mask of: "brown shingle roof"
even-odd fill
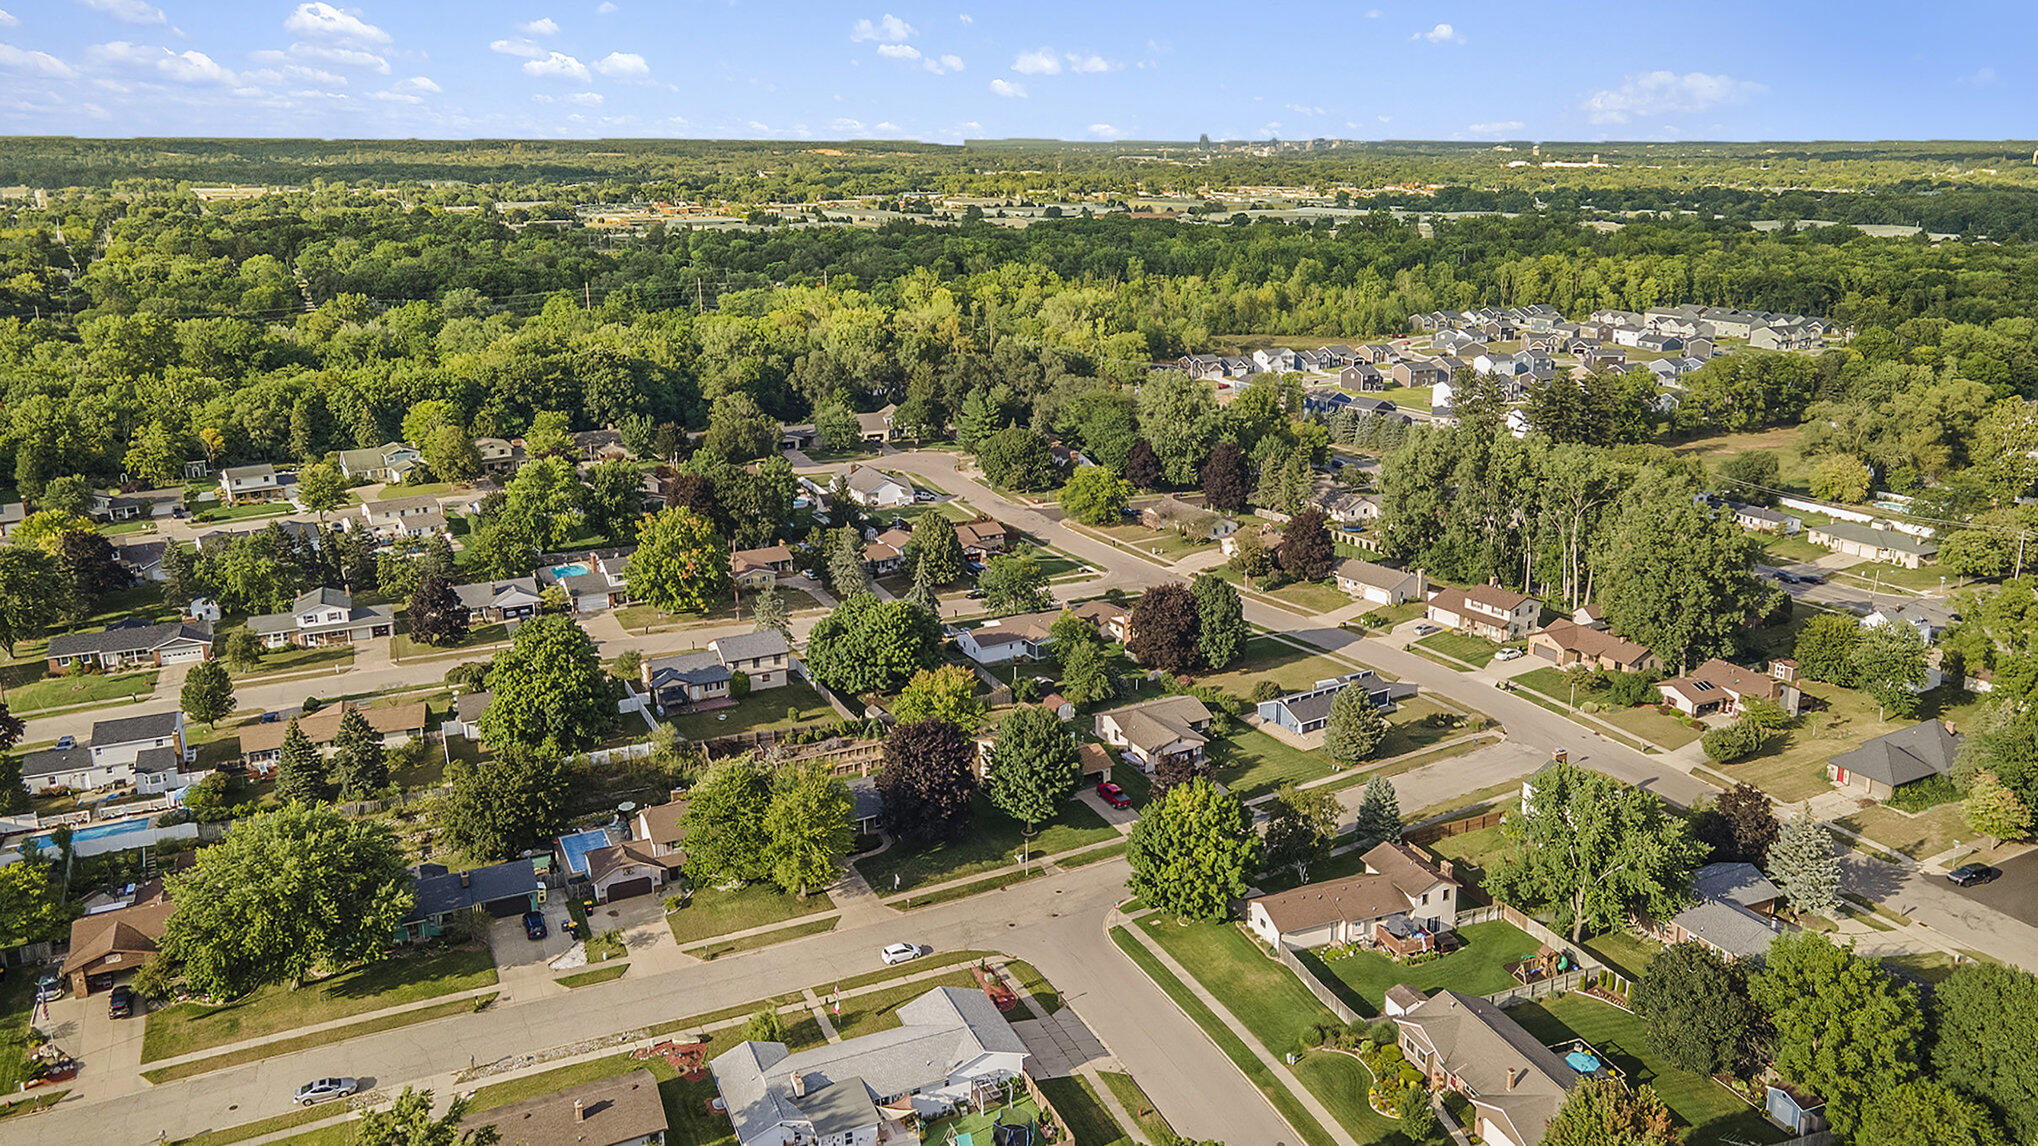
[[[173,906],[159,882],[143,887],[132,906],[85,916],[72,922],[70,951],[61,967],[64,974],[87,968],[110,955],[135,956],[133,964],[138,966],[143,958],[157,951]]]
[[[1638,664],[1650,655],[1650,650],[1644,646],[1617,636],[1605,630],[1588,627],[1566,619],[1560,619],[1545,627],[1543,632],[1562,649],[1588,657],[1609,659],[1621,664]]]
[[[652,1134],[663,1134],[669,1129],[656,1078],[646,1069],[639,1070],[499,1107],[463,1119],[462,1128],[496,1127],[499,1146],[557,1146],[571,1142],[583,1146],[605,1146],[638,1141]]]
[[[408,704],[360,709],[372,729],[381,734],[422,732],[426,725],[426,706],[422,701]],[[240,735],[242,754],[279,750],[288,729],[288,721],[244,726]],[[337,732],[343,713],[342,705],[334,705],[298,719],[299,727],[314,744],[327,744]]]

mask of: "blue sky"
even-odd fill
[[[1033,0],[1029,3],[789,3],[754,0],[418,0],[337,5],[276,0],[0,0],[0,132],[92,135],[442,137],[507,136],[959,139],[1018,136],[1082,139],[1304,138],[1541,139],[1843,139],[2027,137],[2038,129],[2029,44],[2038,28],[2038,4],[1854,3],[1525,4],[1294,0],[1282,4]]]

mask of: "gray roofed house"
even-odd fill
[[[1417,693],[1417,686],[1410,682],[1385,680],[1370,669],[1319,682],[1310,689],[1289,694],[1259,703],[1257,712],[1261,719],[1297,735],[1306,736],[1324,730],[1331,709],[1338,694],[1350,687],[1360,688],[1376,708],[1384,712],[1393,712],[1400,700],[1413,698]]]
[[[930,1120],[973,1098],[979,1083],[997,1083],[1019,1075],[1029,1052],[982,990],[938,987],[898,1008],[902,1026],[794,1053],[779,1042],[742,1042],[712,1060],[710,1067],[740,1146],[780,1146],[789,1140],[872,1143],[891,1124],[911,1114]]]
[[[74,665],[110,669],[192,662],[209,658],[214,637],[209,623],[196,621],[110,627],[103,632],[59,634],[50,638],[46,652],[50,672],[63,672]]]
[[[1937,545],[1934,540],[1899,530],[1885,529],[1848,521],[1833,521],[1807,527],[1806,538],[1813,544],[1872,561],[1892,563],[1915,569],[1936,558]]]
[[[679,710],[706,702],[728,699],[732,671],[713,650],[702,650],[648,660],[641,666],[642,677],[660,711]]]
[[[102,752],[111,746],[124,744],[161,741],[182,735],[182,713],[174,710],[169,712],[145,714],[95,721],[91,733],[91,743],[95,752]]]
[[[711,648],[725,661],[730,662],[759,659],[777,655],[783,655],[791,650],[785,636],[773,629],[745,634],[717,638],[711,644]]]
[[[284,520],[267,523],[258,529],[233,530],[229,529],[216,530],[199,536],[195,542],[201,554],[209,554],[241,538],[254,536],[273,528],[279,528],[290,542],[301,544],[309,542],[315,549],[321,540],[323,532],[316,523]]]
[[[496,918],[507,918],[535,909],[541,885],[531,859],[522,859],[454,873],[442,864],[422,863],[413,868],[415,905],[402,923],[404,940],[415,942],[440,936],[453,915],[479,907]]]
[[[274,466],[265,463],[223,468],[219,474],[220,497],[229,504],[243,501],[266,500],[274,497],[282,489],[282,480]]]
[[[1877,799],[1889,799],[1897,787],[1951,772],[1961,742],[1951,727],[1937,720],[1927,720],[1903,729],[1874,738],[1849,751],[1832,757],[1827,764],[1828,777],[1838,786],[1856,788]]]
[[[160,582],[166,579],[161,564],[170,543],[161,540],[124,543],[114,546],[115,560],[139,581]]]
[[[1772,915],[1783,894],[1753,863],[1712,863],[1699,868],[1692,877],[1692,891],[1697,901],[1666,921],[1642,923],[1642,931],[1666,943],[1698,942],[1731,959],[1751,959],[1763,956],[1774,939],[1785,932],[1785,926]]]
[[[1093,720],[1097,737],[1120,752],[1121,757],[1151,773],[1162,762],[1180,759],[1192,766],[1201,765],[1212,715],[1195,696],[1181,695],[1160,697],[1098,713]]]
[[[1693,875],[1692,892],[1700,898],[1728,901],[1755,910],[1766,910],[1782,898],[1783,892],[1753,864],[1742,862],[1721,862],[1703,865]]]
[[[871,466],[851,466],[843,478],[851,499],[864,506],[875,508],[894,508],[912,504],[914,500],[914,490],[910,483],[890,476]]]
[[[1541,1141],[1547,1124],[1581,1076],[1560,1055],[1545,1046],[1489,1000],[1445,990],[1394,1018],[1404,1055],[1433,1079],[1441,1079],[1464,1095],[1474,1107],[1476,1134],[1487,1143],[1534,1146]]]
[[[1341,591],[1364,600],[1386,606],[1398,605],[1410,600],[1423,600],[1427,580],[1423,574],[1402,570],[1356,558],[1346,558],[1334,568],[1334,580]]]
[[[541,592],[534,577],[522,577],[454,586],[453,590],[470,615],[470,620],[491,623],[534,616],[541,604]]]
[[[290,612],[252,616],[246,625],[271,649],[290,644],[307,647],[350,643],[393,635],[395,614],[390,606],[354,606],[347,590],[322,587],[302,593],[295,599]]]

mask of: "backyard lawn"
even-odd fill
[[[1779,802],[1792,803],[1831,790],[1823,767],[1832,756],[1855,748],[1868,739],[1909,726],[1913,721],[1883,721],[1875,704],[1859,692],[1820,682],[1801,681],[1799,686],[1807,699],[1807,710],[1796,727],[1772,738],[1753,757],[1719,769],[1731,778],[1758,786]]]
[[[1504,853],[1507,844],[1499,824],[1491,827],[1446,837],[1427,844],[1428,848],[1452,862],[1454,874],[1460,881],[1478,886]],[[1512,811],[1517,801],[1509,801],[1501,810]]]
[[[1623,930],[1595,937],[1586,941],[1583,946],[1595,956],[1630,980],[1638,979],[1654,956],[1662,950],[1664,945],[1659,941],[1642,936],[1632,931]]]
[[[29,968],[22,968],[0,980],[0,1093],[15,1094],[26,1077],[27,1034],[29,1017],[35,994],[35,976]]]
[[[1018,862],[1021,843],[1026,844],[1028,856],[1034,858],[1116,838],[1119,833],[1083,801],[1071,798],[1057,816],[1026,842],[1019,824],[995,809],[980,793],[973,799],[973,822],[969,834],[960,841],[912,851],[896,844],[882,853],[856,861],[856,867],[881,896],[992,871]]]
[[[1484,667],[1499,649],[1499,645],[1475,635],[1444,631],[1420,639],[1416,643],[1431,650],[1470,664],[1476,667]]]
[[[1355,1008],[1370,1015],[1380,1015],[1385,993],[1394,985],[1405,983],[1425,992],[1442,987],[1468,994],[1485,995],[1517,985],[1505,964],[1533,956],[1542,944],[1502,919],[1461,927],[1457,932],[1465,946],[1429,962],[1406,966],[1378,952],[1365,951],[1339,957],[1327,952],[1305,952],[1303,959],[1317,962],[1319,978],[1330,984],[1342,983],[1348,990],[1341,993]]]
[[[1337,1023],[1336,1016],[1307,991],[1301,982],[1230,923],[1202,922],[1184,925],[1158,915],[1139,924],[1216,998],[1230,1001],[1228,1007],[1268,1051],[1280,1056],[1294,1051],[1303,1057],[1290,1068],[1345,1128],[1362,1141],[1387,1137],[1394,1123],[1373,1112],[1366,1097],[1371,1075],[1356,1059],[1341,1054],[1305,1051],[1306,1032],[1317,1023]]]
[[[1582,1037],[1625,1074],[1628,1083],[1651,1085],[1680,1122],[1692,1128],[1685,1140],[1693,1146],[1710,1146],[1732,1142],[1775,1143],[1786,1138],[1743,1100],[1708,1077],[1671,1067],[1652,1051],[1641,1018],[1611,1005],[1576,992],[1538,1002],[1522,1003],[1508,1009],[1508,1015],[1547,1045]]]
[[[676,941],[683,946],[731,933],[782,922],[830,910],[835,906],[826,894],[811,894],[804,901],[769,884],[760,883],[729,890],[705,888],[695,890],[682,908],[667,914],[666,918]]]
[[[797,725],[834,720],[837,714],[815,689],[802,679],[794,677],[778,688],[755,690],[733,708],[675,716],[668,721],[678,734],[689,740],[698,741],[762,730],[790,728]]]
[[[186,1002],[152,1012],[147,1018],[142,1057],[144,1062],[179,1056],[221,1044],[259,1037],[495,984],[498,980],[493,958],[486,946],[450,948],[429,954],[395,957],[293,991],[283,986],[263,987],[238,1001],[217,1006]]]
[[[1298,783],[1330,775],[1334,772],[1326,755],[1302,751],[1258,729],[1241,728],[1223,740],[1213,742],[1207,747],[1215,778],[1224,784],[1239,800],[1247,800],[1273,792],[1286,781]]]

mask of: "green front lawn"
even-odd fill
[[[1211,672],[1198,678],[1199,683],[1210,685],[1240,696],[1248,696],[1257,682],[1270,679],[1285,692],[1305,691],[1316,682],[1356,671],[1351,664],[1274,636],[1260,635],[1248,639],[1239,657],[1221,671]]]
[[[417,640],[406,631],[397,633],[392,639],[392,657],[401,660],[410,657],[448,655],[463,649],[469,649],[506,642],[510,635],[505,623],[492,623],[473,628],[461,640],[446,646],[431,645]]]
[[[36,970],[24,967],[13,971],[0,980],[0,1093],[16,1094],[27,1077],[26,1066],[28,1024],[34,1001]]]
[[[152,1012],[147,1018],[142,1058],[145,1062],[180,1056],[219,1045],[269,1035],[494,984],[498,979],[492,955],[485,947],[460,947],[419,955],[397,956],[294,990],[278,985],[266,986],[235,1002],[214,1006],[189,1001]]]
[[[1832,574],[1835,580],[1876,590],[1886,591],[1892,587],[1915,590],[1936,591],[1957,586],[1964,583],[1961,578],[1948,575],[1944,570],[1934,565],[1928,565],[1915,569],[1888,563],[1864,562]]]
[[[667,721],[678,734],[690,741],[701,741],[755,731],[782,729],[836,719],[838,714],[806,680],[793,676],[781,687],[754,690],[733,708],[674,716]]]
[[[899,1007],[939,987],[975,988],[977,984],[973,970],[965,968],[945,974],[840,999],[840,1014],[836,1015],[830,1007],[831,1021],[844,1040],[900,1026],[902,1021],[896,1013]],[[826,1007],[831,1001],[831,986],[816,986],[815,992]],[[899,973],[909,973],[903,967]]]
[[[782,922],[833,909],[834,903],[826,894],[811,894],[804,901],[783,892],[773,885],[760,883],[729,890],[707,888],[697,889],[679,910],[668,913],[666,918],[676,941],[683,946],[731,933]]]
[[[1478,667],[1483,667],[1490,661],[1499,648],[1495,643],[1475,635],[1444,631],[1420,639],[1417,643],[1434,651]]]
[[[1692,1146],[1711,1146],[1733,1142],[1776,1143],[1787,1137],[1735,1094],[1706,1076],[1677,1069],[1663,1060],[1650,1046],[1643,1021],[1636,1015],[1576,992],[1508,1008],[1508,1015],[1547,1045],[1582,1037],[1623,1073],[1630,1085],[1650,1084],[1681,1123],[1691,1128],[1685,1139]]]
[[[1663,714],[1652,704],[1623,709],[1611,709],[1595,714],[1608,723],[1668,750],[1675,750],[1699,739],[1703,733],[1684,724],[1680,716]],[[1574,691],[1570,676],[1562,670],[1545,665],[1512,678],[1516,685],[1566,705],[1573,704],[1574,693],[1579,704],[1597,697],[1581,685]]]
[[[111,675],[98,673],[46,677],[6,689],[6,701],[9,708],[17,717],[48,709],[80,705],[107,703],[137,697],[145,697],[152,693],[158,678],[158,670]]]
[[[1082,527],[1124,544],[1166,563],[1172,563],[1187,555],[1215,544],[1209,540],[1193,541],[1172,530],[1154,530],[1133,521],[1109,526]]]
[[[1206,749],[1213,766],[1213,775],[1239,799],[1246,800],[1274,792],[1283,783],[1300,783],[1331,775],[1334,770],[1327,756],[1298,749],[1258,729],[1241,728],[1224,739],[1212,742]]]
[[[1779,802],[1792,803],[1832,790],[1824,769],[1825,761],[1874,737],[1910,726],[1914,720],[1883,720],[1877,706],[1863,694],[1831,684],[1800,680],[1799,686],[1807,699],[1805,714],[1786,733],[1771,736],[1760,751],[1746,759],[1719,769],[1731,778],[1757,785]]]
[[[1447,955],[1415,965],[1405,965],[1372,950],[1337,957],[1328,950],[1304,953],[1303,959],[1317,962],[1319,978],[1328,983],[1341,982],[1349,991],[1343,992],[1356,1009],[1371,1015],[1380,1015],[1385,993],[1396,984],[1407,984],[1425,992],[1444,987],[1474,996],[1498,992],[1517,984],[1504,965],[1535,955],[1541,943],[1502,919],[1461,928],[1456,932],[1465,945]]]
[[[1311,614],[1327,613],[1351,604],[1354,599],[1337,588],[1334,582],[1291,582],[1274,589],[1266,589],[1263,581],[1251,590]],[[1246,587],[1244,578],[1227,566],[1220,566],[1209,571],[1243,589]]]
[[[303,648],[291,647],[264,650],[256,666],[246,670],[230,670],[230,675],[238,680],[264,675],[350,667],[356,653],[352,644]]]
[[[1420,696],[1400,702],[1389,718],[1389,731],[1375,756],[1382,759],[1399,756],[1472,731],[1471,725],[1456,713],[1429,699]],[[1438,718],[1435,723],[1430,722],[1432,717]]]
[[[1116,838],[1119,833],[1084,802],[1071,798],[1056,817],[1041,828],[1030,841],[1024,839],[1020,825],[991,806],[980,793],[973,800],[973,822],[968,835],[960,841],[912,851],[898,844],[877,855],[858,860],[855,865],[876,892],[882,896],[987,872],[1019,862],[1019,850],[1024,843],[1030,859]]]

